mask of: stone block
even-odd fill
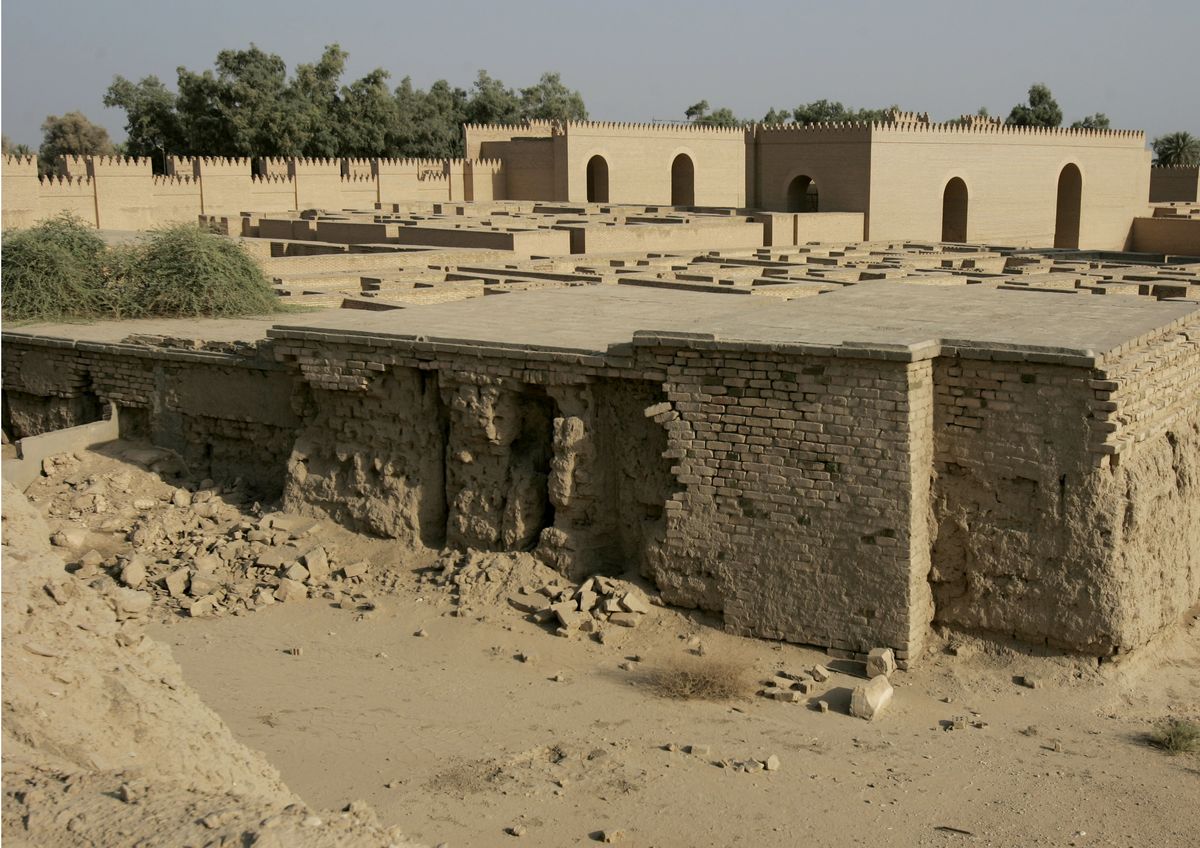
[[[883,675],[879,675],[872,678],[866,683],[856,686],[852,692],[850,706],[850,715],[868,720],[872,720],[882,712],[889,704],[893,697],[894,690],[887,677]]]

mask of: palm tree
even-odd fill
[[[1200,138],[1196,138],[1186,131],[1181,131],[1161,136],[1153,140],[1151,145],[1155,155],[1154,164],[1160,166],[1169,166],[1173,165],[1192,166],[1200,165]]]

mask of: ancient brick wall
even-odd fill
[[[297,510],[323,514],[361,530],[418,544],[531,551],[572,577],[637,569],[654,581],[669,602],[719,611],[733,632],[819,645],[853,654],[884,644],[910,659],[919,649],[930,622],[1101,656],[1143,645],[1200,598],[1200,329],[1194,320],[1160,329],[1104,356],[931,344],[915,347],[772,345],[645,333],[603,354],[276,326],[259,345],[192,348],[148,338],[114,345],[5,335],[3,369],[5,425],[17,436],[96,419],[106,402],[121,406],[121,426],[177,450],[200,474],[248,479]]]
[[[122,435],[147,438],[177,451],[196,474],[231,480],[240,477],[267,495],[279,493],[306,400],[305,385],[271,359],[263,359],[256,350],[234,353],[154,348],[139,344],[4,341],[3,378],[5,429],[21,437],[99,419],[106,404],[119,406]]]
[[[939,622],[1012,637],[1028,643],[1104,655],[1134,648],[1177,619],[1200,595],[1200,501],[1195,482],[1200,463],[1200,333],[1193,324],[1141,344],[1106,363],[1054,364],[1052,358],[939,358],[936,363],[934,517],[936,524],[931,577]]]
[[[721,344],[714,349],[656,350],[654,359],[666,370],[669,405],[660,416],[669,433],[668,452],[680,490],[667,503],[666,538],[650,572],[670,602],[723,611],[727,628],[738,632],[863,652],[869,645],[889,645],[906,657],[918,647],[928,619],[927,555],[922,528],[914,540],[912,514],[926,516],[926,487],[913,488],[914,478],[927,477],[929,387],[928,363],[770,352]]]

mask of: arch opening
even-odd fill
[[[954,177],[945,186],[943,197],[941,241],[962,243],[967,241],[968,204],[968,191],[964,181],[960,178]]]
[[[586,172],[586,194],[588,202],[609,202],[609,173],[607,161],[601,155],[594,155],[588,162]]]
[[[689,155],[681,153],[674,158],[671,169],[671,205],[676,206],[695,206],[695,174],[694,163]]]
[[[816,182],[810,177],[806,175],[801,175],[794,178],[789,185],[787,192],[787,212],[817,212],[819,207],[819,192]]]
[[[1070,248],[1077,249],[1079,245],[1081,206],[1082,179],[1080,170],[1074,163],[1068,163],[1061,171],[1058,179],[1054,244],[1054,248]]]

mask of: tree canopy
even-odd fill
[[[378,68],[351,82],[342,82],[348,55],[337,43],[327,46],[317,62],[297,65],[290,76],[284,60],[251,44],[248,49],[219,51],[213,68],[199,72],[178,67],[175,92],[152,75],[135,82],[117,75],[105,94],[105,105],[125,110],[128,154],[151,157],[161,171],[165,155],[209,155],[247,157],[450,157],[463,155],[462,123],[468,122],[517,122],[525,119],[586,120],[587,112],[582,95],[564,84],[559,74],[547,72],[534,84],[517,92],[481,70],[469,92],[441,79],[422,91],[406,76],[393,91],[388,71]]]
[[[1110,129],[1110,119],[1103,113],[1095,113],[1074,122],[1070,125],[1072,129],[1091,129],[1106,130]]]
[[[1012,126],[1057,127],[1062,124],[1063,116],[1062,111],[1048,87],[1041,83],[1035,83],[1028,91],[1028,103],[1014,105],[1005,123]]]
[[[725,127],[734,127],[742,125],[748,122],[737,118],[731,109],[724,107],[709,112],[709,105],[707,100],[702,100],[686,109],[685,114],[689,121],[695,125]]]
[[[111,155],[118,152],[105,128],[93,123],[79,111],[73,111],[60,116],[48,115],[42,125],[43,139],[39,152],[39,170],[45,174],[59,174],[59,157],[73,155]]]
[[[1160,166],[1200,166],[1200,139],[1187,132],[1181,131],[1157,137],[1150,143],[1155,155],[1154,164]]]

